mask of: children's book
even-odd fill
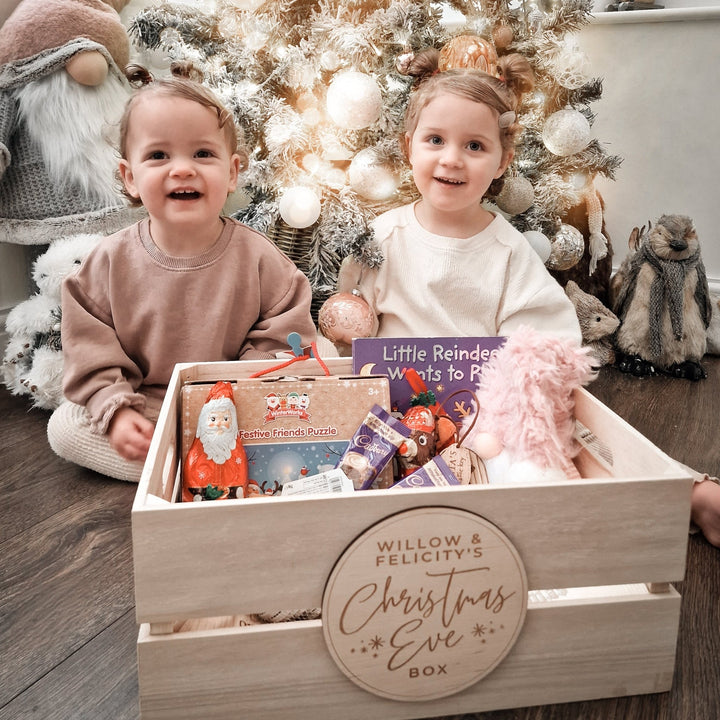
[[[468,393],[456,396],[445,406],[444,401],[454,392],[460,390],[476,390],[482,365],[496,353],[505,341],[505,337],[437,337],[433,338],[356,338],[352,342],[353,372],[359,375],[385,374],[389,379],[391,405],[394,411],[404,414],[410,405],[411,397],[417,393],[405,372],[410,368],[414,369],[428,389],[453,419],[460,420],[467,412],[473,397]]]

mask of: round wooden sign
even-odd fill
[[[327,647],[338,666],[353,682],[373,694],[400,701],[422,701],[451,695],[470,686],[492,671],[508,653],[519,635],[527,608],[527,581],[523,563],[511,542],[496,526],[475,514],[455,508],[427,507],[392,515],[366,530],[340,556],[326,584],[322,607],[323,629]]]

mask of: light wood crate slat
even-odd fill
[[[669,479],[653,481],[593,481],[577,485],[529,486],[524,488],[466,487],[443,490],[381,491],[360,495],[299,500],[274,498],[150,509],[135,513],[133,520],[137,621],[156,622],[193,617],[246,613],[269,609],[319,606],[326,581],[336,560],[350,542],[366,528],[394,513],[416,507],[445,505],[478,513],[502,529],[522,556],[531,589],[677,580],[683,578],[688,525],[678,509],[689,502],[689,488],[683,480]]]
[[[320,621],[315,621],[204,632],[194,631],[166,636],[149,636],[147,625],[142,625],[138,644],[139,672],[141,677],[140,698],[143,720],[217,720],[233,717],[268,720],[350,720],[414,718],[623,695],[668,691],[672,682],[680,598],[675,590],[663,595],[639,594],[629,597],[601,599],[600,604],[585,602],[531,605],[522,632],[515,646],[495,671],[465,691],[446,698],[418,703],[392,701],[363,691],[342,674],[326,651]]]
[[[680,580],[684,573],[691,480],[680,467],[585,391],[577,392],[577,417],[613,448],[614,463],[631,475],[551,485],[493,486],[364,493],[346,497],[301,499],[275,498],[168,506],[154,501],[150,488],[172,488],[176,468],[165,449],[176,444],[180,386],[185,379],[233,379],[273,365],[273,361],[257,363],[215,363],[177,367],[132,512],[138,622],[161,622],[187,618],[252,612],[271,607],[274,596],[294,607],[312,607],[320,604],[324,584],[338,556],[359,533],[390,514],[430,504],[458,507],[478,513],[502,529],[518,549],[526,567],[530,589]],[[334,373],[345,374],[351,370],[346,359],[328,363]],[[319,372],[316,362],[302,363],[304,373]]]

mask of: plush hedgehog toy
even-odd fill
[[[465,419],[464,426],[469,429],[464,443],[484,460],[489,483],[548,481],[578,478],[579,474],[572,460],[580,449],[575,439],[574,390],[589,383],[596,375],[589,348],[578,346],[575,342],[540,333],[528,327],[522,327],[512,335],[493,357],[483,365],[476,393],[479,407],[475,424],[471,427],[472,418]]]
[[[612,338],[620,323],[616,315],[610,310],[595,296],[582,290],[574,281],[570,280],[565,287],[566,294],[574,305],[581,329],[583,345],[589,346],[598,366],[615,363],[615,356]]]
[[[621,322],[617,335],[617,348],[623,355],[617,360],[620,370],[639,376],[650,375],[659,370],[676,377],[697,380],[707,377],[701,361],[707,347],[707,332],[712,312],[707,279],[701,257],[699,241],[692,220],[685,215],[662,215],[654,227],[650,223],[648,229],[634,230],[630,240],[631,254],[623,261],[612,287],[614,310]]]
[[[33,263],[33,278],[40,291],[11,310],[6,320],[6,327],[9,337],[2,368],[5,383],[11,392],[17,395],[28,394],[32,396],[34,406],[49,409],[55,409],[62,400],[62,376],[63,364],[60,333],[61,307],[61,287],[64,277],[79,266],[84,258],[100,239],[101,235],[80,234],[58,239]]]

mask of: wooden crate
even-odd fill
[[[178,475],[180,388],[185,381],[234,380],[270,363],[216,363],[178,366],[172,378],[132,511],[140,698],[142,720],[242,718],[289,719],[417,718],[615,696],[668,691],[672,682],[681,597],[669,583],[684,577],[692,479],[672,460],[583,389],[576,394],[576,416],[613,450],[611,474],[584,452],[577,461],[584,479],[565,483],[375,491],[328,497],[282,497],[181,504],[171,502]],[[398,700],[368,690],[341,669],[326,643],[322,619],[238,627],[236,617],[263,610],[321,607],[327,581],[355,539],[392,517],[429,511],[473,513],[503,533],[522,560],[529,597],[514,644],[487,675],[455,693],[420,701]],[[329,363],[334,374],[350,373],[349,360],[337,359]],[[402,583],[403,568],[394,571]]]

